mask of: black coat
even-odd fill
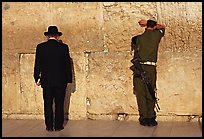
[[[57,87],[62,86],[66,86],[67,84],[72,82],[72,68],[68,45],[57,41],[58,40],[51,39],[46,42],[41,43],[37,45],[36,52],[34,70],[34,78],[36,83],[40,78],[41,86],[42,87],[52,87],[56,86]]]

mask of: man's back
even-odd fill
[[[69,53],[68,45],[61,43],[56,40],[52,39],[51,39],[46,42],[42,43],[37,46],[36,57],[36,66],[35,68],[40,70],[41,72],[41,86],[60,86],[65,85],[68,81],[71,75],[71,65]]]
[[[162,30],[155,29],[157,30],[148,30],[146,29],[144,33],[138,36],[137,42],[137,46],[135,47],[139,47],[138,52],[139,55],[141,59],[141,61],[146,61],[157,62],[157,53],[159,45],[159,43],[161,39],[164,35],[164,29],[162,33]]]

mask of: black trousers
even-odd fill
[[[44,106],[44,110],[45,124],[47,128],[52,128],[54,127],[56,129],[62,127],[64,122],[64,101],[66,90],[66,86],[62,86],[64,87],[43,87],[43,92]],[[55,103],[55,111],[53,114],[53,100]]]

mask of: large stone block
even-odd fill
[[[131,57],[129,53],[121,52],[114,52],[106,53],[96,52],[94,53],[90,53],[88,57],[88,66],[87,89],[87,111],[91,116],[91,114],[102,115],[112,115],[124,113],[129,114],[137,114],[137,106],[136,99],[133,93],[132,72],[129,68],[131,65],[130,61]]]
[[[20,102],[21,100],[19,98],[20,91],[19,87],[20,89],[19,67],[18,69],[19,63],[19,55],[17,54],[12,53],[3,51],[2,54],[3,54],[2,57],[2,115],[4,112],[7,116],[13,113],[19,113],[20,111]]]
[[[3,50],[6,50],[13,51],[17,53],[31,53],[35,52],[36,45],[43,40],[47,39],[46,38],[43,33],[47,31],[47,27],[51,22],[50,3],[44,2],[3,2],[2,5],[2,32],[3,32],[2,36],[3,40],[7,44],[2,46]]]
[[[144,28],[140,27],[138,23],[139,19],[147,19],[151,17],[155,12],[156,14],[156,3],[152,2],[117,2],[113,3],[105,3],[103,4],[104,8],[104,42],[105,42],[104,46],[110,51],[126,51],[130,50],[131,40],[132,37],[141,33],[144,31]]]
[[[161,110],[160,114],[164,114],[166,115],[170,114],[183,115],[202,115],[202,107],[200,107],[202,104],[202,68],[202,61],[201,57],[197,56],[198,57],[193,57],[190,55],[194,55],[195,52],[192,52],[188,53],[176,53],[172,54],[168,53],[164,53],[159,56],[158,64],[157,69],[157,77],[158,83],[157,81],[158,97],[160,98],[159,103],[161,106]]]
[[[69,114],[69,119],[75,120],[80,119],[86,119],[87,110],[86,109],[86,98],[87,92],[86,77],[86,73],[85,66],[86,62],[86,57],[84,53],[71,53],[71,55],[73,63],[73,80],[72,84],[68,85],[67,89],[68,93],[67,95],[70,95],[70,98],[67,97],[66,99],[70,99],[70,102],[66,102],[71,104],[70,105],[68,108]],[[66,109],[66,106],[65,107]]]
[[[51,4],[53,10],[51,11],[52,15],[52,20],[51,24],[56,24],[63,33],[62,37],[61,38],[64,42],[68,43],[72,52],[96,51],[103,51],[103,41],[104,37],[102,29],[103,25],[103,10],[101,4],[102,3],[94,2],[63,2],[57,3],[59,2],[55,2]]]
[[[20,101],[20,109],[21,113],[28,114],[39,114],[43,115],[44,111],[43,94],[42,89],[39,85],[39,88],[35,83],[33,75],[34,69],[35,54],[21,54],[20,57]]]
[[[158,2],[157,4],[158,18],[158,22],[164,24],[166,27],[166,32],[162,42],[161,43],[161,51],[180,52],[184,52],[184,54],[187,50],[188,52],[193,51],[202,51],[202,43],[201,39],[202,35],[202,18],[201,14],[202,10],[202,3],[200,2],[193,2],[195,3],[189,2]]]

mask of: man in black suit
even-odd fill
[[[35,82],[37,86],[41,86],[43,89],[44,111],[46,130],[49,131],[54,131],[52,130],[58,131],[64,129],[63,125],[64,121],[64,101],[66,90],[67,83],[71,83],[72,81],[71,59],[70,57],[68,45],[63,43],[59,41],[59,37],[63,34],[60,32],[58,32],[58,28],[55,26],[49,26],[48,28],[48,32],[44,32],[44,34],[48,39],[48,41],[41,43],[37,45],[36,52],[34,70],[34,76]],[[55,102],[55,114],[53,117],[53,109],[52,105],[53,103],[53,99]]]

